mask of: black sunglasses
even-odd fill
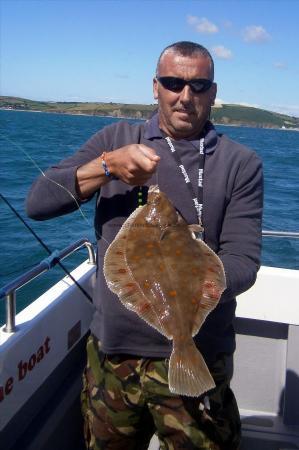
[[[213,82],[208,79],[195,79],[187,80],[180,78],[168,76],[163,76],[161,77],[157,77],[157,79],[162,85],[166,89],[175,92],[181,92],[187,84],[190,87],[193,93],[199,93],[207,91],[212,86]]]

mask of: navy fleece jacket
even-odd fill
[[[231,140],[224,135],[218,135],[211,123],[207,122],[203,135],[205,139],[205,161],[203,187],[203,211],[204,241],[216,252],[223,262],[227,280],[227,287],[217,307],[208,317],[195,339],[208,364],[214,362],[218,353],[233,353],[235,346],[233,323],[236,302],[234,298],[254,284],[260,261],[263,190],[262,164],[255,152]],[[53,183],[42,176],[37,179],[30,190],[27,201],[27,212],[30,217],[37,220],[43,220],[74,211],[78,207],[73,197],[80,203],[76,188],[76,174],[77,168],[100,155],[104,151],[111,151],[131,143],[141,143],[153,148],[161,158],[157,172],[147,184],[159,184],[160,190],[164,192],[189,224],[196,223],[197,219],[192,200],[181,173],[158,126],[158,117],[156,114],[150,121],[133,125],[122,121],[107,127],[95,134],[76,154],[46,171],[47,177],[59,183]],[[103,351],[107,353],[124,353],[150,357],[170,357],[171,343],[134,313],[126,309],[106,285],[102,268],[105,251],[119,230],[123,222],[138,205],[138,187],[133,187],[117,180],[112,180],[97,192],[95,223],[98,246],[97,252],[98,258],[97,280],[93,299],[96,309],[91,326],[91,332],[101,340]],[[186,140],[173,141],[196,192],[198,173],[199,138],[190,142]],[[146,201],[147,187],[143,187],[143,194]]]

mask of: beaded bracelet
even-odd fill
[[[112,179],[116,179],[114,180],[118,179],[112,175],[109,170],[107,164],[105,160],[106,152],[103,152],[101,156],[101,160],[102,166],[104,170],[106,176]]]

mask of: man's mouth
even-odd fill
[[[185,109],[176,109],[175,112],[186,114],[190,115],[191,114],[193,113],[193,110]]]

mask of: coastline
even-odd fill
[[[0,107],[0,112],[1,110],[10,111],[14,111],[19,112],[17,111],[24,112],[37,113],[54,114],[61,115],[78,116],[99,117],[103,117],[116,119],[120,119],[141,120],[148,120],[145,118],[140,118],[125,116],[102,115],[96,114],[76,113],[64,112],[50,111],[32,110],[15,108],[8,108]]]
[[[18,108],[4,107],[0,107],[0,110],[20,112],[38,113],[55,114],[60,115],[77,116],[98,117],[102,118],[121,119],[144,121],[149,120],[143,117],[137,118],[133,116],[126,116],[122,115],[118,116],[109,115],[93,114],[70,112],[47,111],[24,109]],[[298,132],[299,128],[286,128],[275,126],[263,126],[256,124],[257,125],[250,124],[228,123],[224,123],[212,121],[213,125],[217,126],[232,127],[238,127],[263,129],[272,130],[289,131],[293,131]]]

